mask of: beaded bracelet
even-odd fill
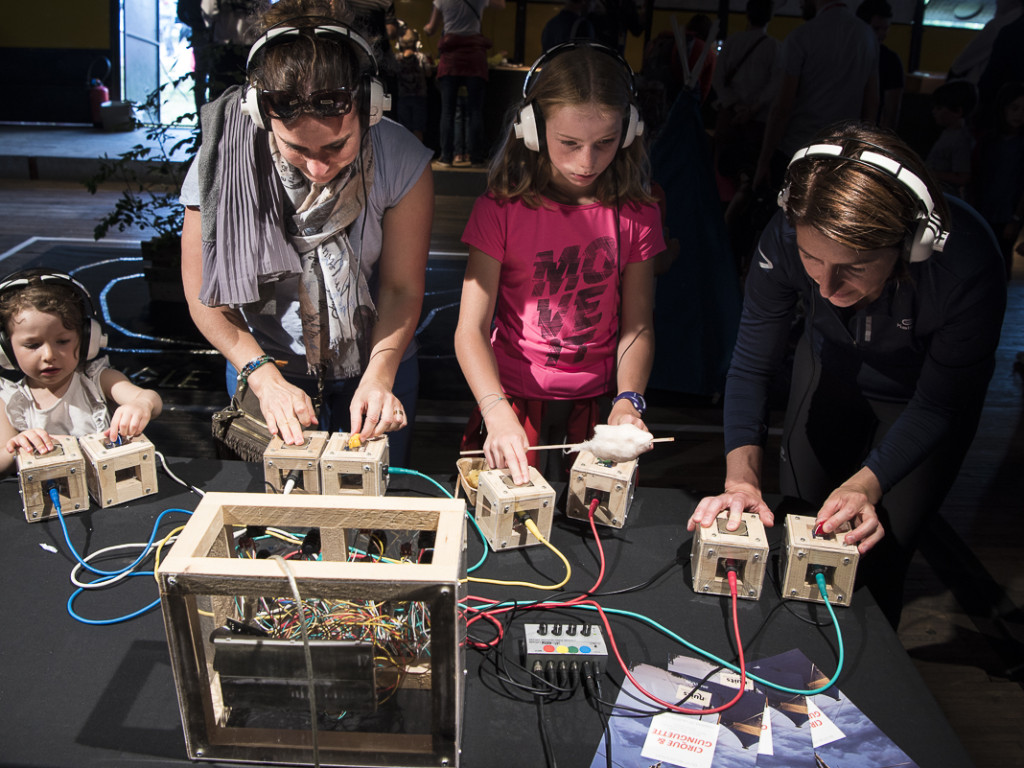
[[[238,373],[237,380],[240,383],[246,382],[249,376],[260,367],[268,363],[273,363],[276,361],[271,356],[264,354],[248,362]]]
[[[480,412],[481,419],[492,409],[496,406],[502,401],[506,401],[506,397],[498,396],[498,398],[489,404],[483,409]]]

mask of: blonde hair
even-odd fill
[[[857,250],[872,250],[904,244],[916,231],[922,204],[908,188],[889,173],[858,161],[859,154],[866,150],[878,152],[895,160],[919,177],[926,185],[944,229],[948,228],[950,213],[941,189],[920,157],[900,139],[890,132],[866,124],[846,123],[831,128],[818,135],[811,143],[842,145],[842,156],[810,156],[792,164],[786,172],[786,215],[791,225],[809,226],[838,243]]]
[[[613,55],[587,45],[580,45],[554,56],[544,64],[527,94],[527,101],[546,118],[557,108],[592,104],[627,116],[632,102],[632,77],[625,65]],[[509,128],[501,147],[491,164],[488,177],[488,191],[498,201],[520,200],[530,208],[539,208],[552,180],[551,164],[546,150],[534,151],[526,148],[522,140],[515,138],[513,121],[525,104],[518,104],[510,115]],[[604,205],[653,202],[654,198],[649,194],[650,165],[642,138],[638,137],[627,147],[618,149],[612,163],[596,180],[595,197]],[[543,122],[539,121],[538,130],[544,130]]]

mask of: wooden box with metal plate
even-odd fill
[[[301,445],[286,445],[280,436],[273,436],[265,451],[263,459],[266,490],[270,492],[282,493],[286,491],[313,494],[321,494],[319,460],[328,440],[329,432],[312,431],[303,431],[304,440]]]
[[[320,474],[321,492],[325,495],[351,495],[384,496],[387,490],[389,481],[389,443],[387,435],[364,442],[360,441],[358,434],[353,435],[346,432],[338,432],[331,436],[320,458]]]
[[[20,488],[27,522],[37,522],[55,517],[59,512],[50,495],[51,487],[57,490],[60,514],[65,515],[89,510],[89,497],[86,475],[85,461],[77,439],[71,436],[51,435],[54,446],[51,451],[41,455],[19,449],[16,460]]]
[[[112,506],[158,492],[155,452],[154,446],[143,434],[119,443],[112,443],[104,432],[79,437],[79,444],[86,460],[86,470],[89,493],[101,508]]]
[[[485,470],[479,473],[475,517],[478,525],[493,549],[497,551],[541,544],[535,535],[529,531],[524,521],[531,519],[543,537],[550,538],[556,494],[554,490],[537,469],[529,466],[530,479],[524,485],[516,485],[508,469]]]
[[[190,759],[263,764],[358,766],[459,766],[466,669],[465,614],[459,607],[465,596],[465,505],[462,500],[349,496],[207,493],[157,569],[162,610],[188,755]],[[364,528],[375,530],[387,555],[372,558],[350,546]],[[255,557],[247,539],[274,531],[260,542],[266,556]],[[295,544],[316,538],[315,552]]]
[[[852,528],[845,522],[836,532],[815,534],[816,520],[812,516],[787,515],[785,519],[786,534],[782,565],[783,577],[781,596],[786,599],[824,603],[815,575],[820,572],[824,577],[829,602],[836,605],[849,606],[854,588],[859,552],[856,545],[843,543],[842,538]]]
[[[753,513],[743,513],[738,528],[732,531],[727,529],[728,512],[722,511],[709,527],[698,526],[692,538],[691,564],[694,591],[698,593],[729,596],[731,592],[728,577],[729,569],[735,569],[737,576],[737,594],[739,598],[755,600],[759,599],[764,581],[769,548],[764,527],[758,515]]]
[[[571,469],[566,511],[567,517],[588,521],[591,503],[596,497],[599,502],[594,514],[595,523],[620,529],[624,525],[632,502],[636,484],[638,459],[618,463],[600,459],[588,450],[581,450]]]

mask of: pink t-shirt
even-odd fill
[[[598,204],[572,206],[546,201],[548,206],[533,210],[517,201],[500,204],[486,194],[477,199],[463,236],[463,242],[502,263],[492,342],[503,389],[511,395],[534,399],[572,399],[601,396],[613,389],[619,325],[621,273],[629,263],[647,260],[665,249],[657,205],[625,205],[616,216],[616,209]]]

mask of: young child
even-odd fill
[[[1012,271],[1015,244],[1020,234],[1024,215],[1024,83],[1012,82],[1004,85],[998,92],[994,104],[993,129],[979,137],[974,160],[976,171],[973,176],[969,200],[992,227],[1003,251],[1008,279]]]
[[[397,120],[422,141],[428,118],[428,80],[433,74],[434,66],[430,59],[419,50],[419,35],[413,28],[407,28],[398,40],[398,103]]]
[[[964,197],[964,189],[970,180],[972,155],[974,143],[967,121],[977,105],[977,91],[975,86],[967,81],[960,80],[946,83],[936,88],[932,96],[932,115],[942,131],[926,157],[926,164],[947,193],[960,197]]]
[[[27,270],[10,276],[0,284],[0,365],[24,374],[18,383],[0,378],[0,440],[6,447],[0,453],[0,474],[12,470],[18,448],[43,454],[54,448],[50,434],[80,436],[105,431],[111,441],[140,434],[152,418],[161,413],[162,400],[155,392],[135,386],[125,375],[110,368],[106,357],[96,358],[104,336],[93,314],[90,296],[84,287],[68,275],[44,270]],[[112,416],[108,412],[107,403],[112,401],[118,405]]]
[[[533,65],[524,85],[524,104],[490,168],[487,193],[477,199],[462,239],[470,248],[455,339],[457,359],[478,404],[461,443],[465,450],[482,446],[490,467],[508,467],[516,484],[528,481],[528,464],[538,465],[538,452],[527,452],[529,445],[587,440],[613,394],[608,424],[630,423],[645,429],[643,395],[653,360],[653,258],[665,249],[658,208],[647,188],[649,170],[633,95],[633,73],[620,55],[602,46],[572,43],[552,49]]]

